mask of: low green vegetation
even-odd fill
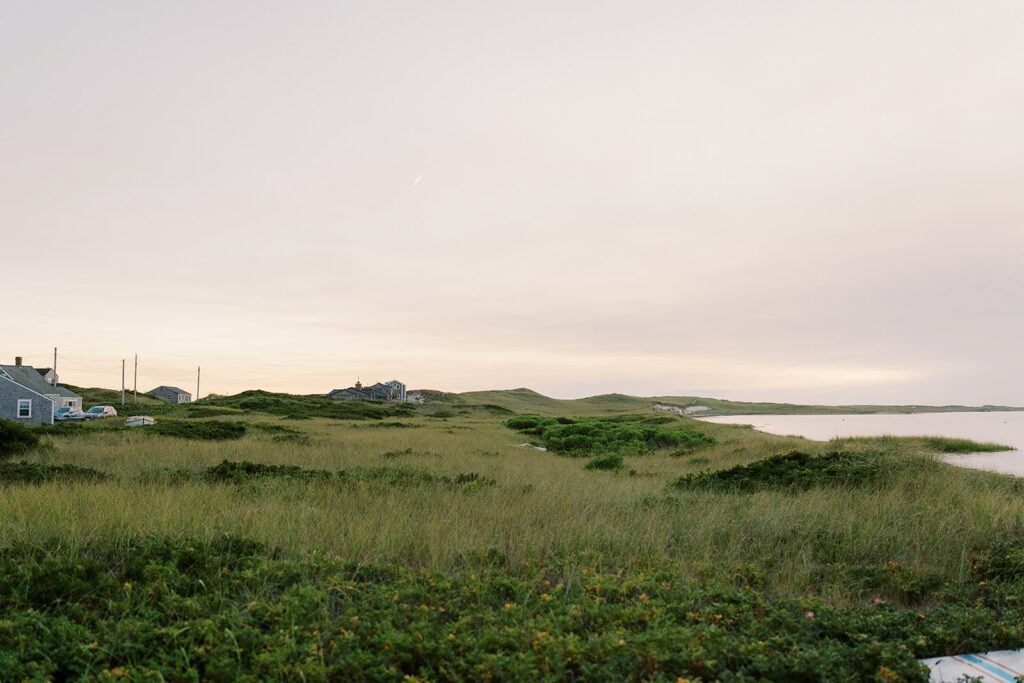
[[[861,437],[837,438],[830,441],[831,446],[838,451],[850,446],[871,447],[891,453],[904,453],[916,450],[939,454],[962,454],[992,452],[1003,452],[1015,450],[1012,446],[957,438],[926,436],[916,436],[900,437],[883,435],[874,437]]]
[[[0,462],[0,486],[15,485],[36,485],[51,482],[71,483],[76,482],[97,482],[107,480],[107,475],[95,469],[66,464],[58,465],[24,461],[17,462]]]
[[[263,413],[301,419],[315,417],[353,420],[378,419],[407,416],[415,412],[415,408],[409,404],[331,399],[321,395],[301,396],[253,390],[231,396],[205,398],[198,404],[204,407],[211,406]]]
[[[926,459],[894,462],[886,454],[872,451],[852,452],[838,451],[815,455],[797,451],[775,455],[746,465],[686,475],[674,481],[671,485],[677,489],[748,492],[770,490],[796,491],[825,486],[838,487],[860,487],[878,484],[883,478],[892,477],[900,470],[910,465],[934,469],[938,464]]]
[[[203,480],[211,482],[240,484],[267,478],[281,478],[293,480],[315,481],[326,481],[334,478],[334,473],[326,470],[305,469],[294,465],[278,465],[258,463],[248,461],[234,462],[225,460],[217,465],[205,469],[200,476]]]
[[[35,437],[0,474],[0,671],[2,680],[499,680],[652,681],[927,680],[916,658],[1024,646],[1024,480],[946,465],[943,453],[978,447],[929,437],[850,439],[822,443],[659,413],[627,396],[596,397],[572,412],[520,411],[534,417],[507,416],[478,405],[540,405],[527,394],[453,397],[423,408],[337,401],[359,416],[341,417],[318,398],[247,392],[166,409],[151,428],[127,429],[119,419],[29,432]],[[206,430],[239,429],[241,438],[192,438]],[[559,458],[523,445],[524,440],[551,449]]]
[[[898,681],[927,680],[916,658],[939,652],[1017,646],[1024,638],[1018,607],[1024,588],[1018,563],[1024,549],[1018,544],[1003,545],[973,559],[973,588],[963,595],[937,587],[944,600],[928,611],[881,601],[839,609],[814,598],[774,597],[748,581],[711,584],[678,577],[677,572],[653,566],[616,571],[588,564],[541,563],[523,571],[512,570],[500,552],[481,553],[449,573],[370,565],[314,552],[290,558],[249,540],[226,536],[208,541],[128,537],[115,546],[90,544],[71,549],[58,538],[45,546],[13,545],[0,551],[0,666],[8,680],[293,680],[561,680]]]
[[[686,474],[671,484],[677,489],[749,492],[770,490],[797,491],[820,487],[862,487],[877,486],[902,479],[909,481],[916,477],[938,476],[941,464],[921,451],[943,454],[1005,451],[1013,449],[1002,445],[938,437],[876,437],[833,440],[830,444],[834,447],[846,445],[847,450],[837,449],[815,454],[798,451],[775,455],[749,463],[722,469]]]
[[[283,479],[297,481],[335,482],[344,485],[366,484],[390,487],[441,486],[452,488],[469,489],[496,485],[497,481],[472,473],[461,473],[453,475],[438,475],[422,469],[391,467],[373,467],[334,471],[302,468],[298,466],[265,464],[246,461],[234,462],[226,460],[217,465],[206,469],[200,475],[201,479],[208,482],[242,484],[265,479]]]
[[[188,421],[161,419],[154,424],[143,428],[146,433],[185,439],[204,440],[225,440],[238,439],[245,435],[247,430],[246,425],[240,422],[212,421]]]
[[[971,440],[943,437],[923,437],[925,447],[929,450],[940,453],[956,454],[990,452],[999,452],[1015,450],[1011,447],[994,443],[975,442]]]
[[[625,416],[598,418],[554,418],[535,416],[513,417],[505,422],[508,427],[535,437],[542,446],[549,450],[563,455],[582,456],[598,453],[616,453],[626,455],[639,455],[656,450],[671,449],[674,455],[681,455],[713,446],[716,442],[715,438],[692,427],[683,426],[670,417]]]
[[[31,450],[40,446],[40,440],[38,432],[10,420],[0,420],[0,461]]]
[[[405,429],[418,427],[419,425],[407,422],[393,421],[383,421],[379,422],[376,422],[365,425],[365,427],[383,429]]]
[[[194,404],[189,406],[185,416],[188,418],[206,418],[226,416],[234,416],[246,413],[243,409],[223,407],[211,405]]]
[[[622,469],[624,466],[624,456],[620,453],[609,453],[604,455],[593,458],[585,465],[585,469],[590,470],[599,470],[610,471]]]

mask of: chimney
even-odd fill
[[[17,356],[15,359],[15,365],[18,366],[22,366],[23,364],[23,360],[21,356]]]

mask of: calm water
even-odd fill
[[[752,425],[757,430],[779,435],[796,435],[816,440],[827,440],[834,437],[887,435],[908,436],[937,436],[956,437],[1004,444],[1016,447],[1017,451],[949,456],[946,461],[962,466],[1024,476],[1024,412],[885,414],[863,415],[761,415],[729,416],[701,418],[709,422]]]

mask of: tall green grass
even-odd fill
[[[134,430],[102,431],[46,436],[53,448],[35,456],[40,462],[73,464],[107,473],[112,480],[94,484],[54,481],[31,489],[8,487],[0,503],[0,545],[17,542],[40,543],[57,535],[71,545],[138,533],[213,538],[225,532],[250,537],[292,554],[316,549],[368,562],[397,562],[405,566],[446,570],[467,554],[496,547],[515,568],[557,556],[595,559],[605,566],[624,566],[657,558],[691,577],[757,565],[772,589],[795,594],[810,591],[842,602],[866,591],[849,580],[845,567],[899,562],[921,573],[958,581],[966,576],[971,553],[1003,539],[1024,535],[1024,501],[1019,480],[943,465],[911,439],[891,452],[896,461],[880,485],[869,488],[825,486],[796,491],[771,485],[753,493],[674,489],[669,484],[685,475],[749,464],[792,449],[820,455],[832,446],[794,438],[774,437],[727,425],[702,425],[718,442],[693,460],[658,454],[623,459],[635,476],[604,476],[584,471],[584,462],[519,447],[520,436],[504,426],[499,418],[479,415],[443,421],[409,417],[410,429],[373,429],[320,419],[288,423],[290,429],[310,438],[308,444],[274,442],[275,430],[252,429],[240,440],[217,442],[176,440]],[[402,452],[439,454],[415,460],[415,466],[443,479],[470,472],[497,483],[469,495],[443,486],[383,488],[356,482],[341,496],[336,486],[325,482],[280,480],[253,490],[226,491],[187,479],[173,483],[153,472],[210,468],[225,460],[314,469],[368,471]],[[848,442],[849,452],[878,451],[877,444]],[[248,420],[274,425],[276,419],[252,416]],[[905,468],[906,459],[927,465]]]

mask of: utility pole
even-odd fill
[[[57,385],[57,346],[54,349],[53,374],[52,385],[55,386]]]
[[[199,401],[200,395],[200,383],[201,367],[197,367],[197,384],[196,395],[195,400]]]
[[[122,408],[125,404],[125,359],[122,359],[122,379],[121,396],[121,400]]]
[[[137,381],[138,359],[138,355],[136,352],[135,356],[134,371],[134,375],[133,392],[136,403],[137,401]]]

